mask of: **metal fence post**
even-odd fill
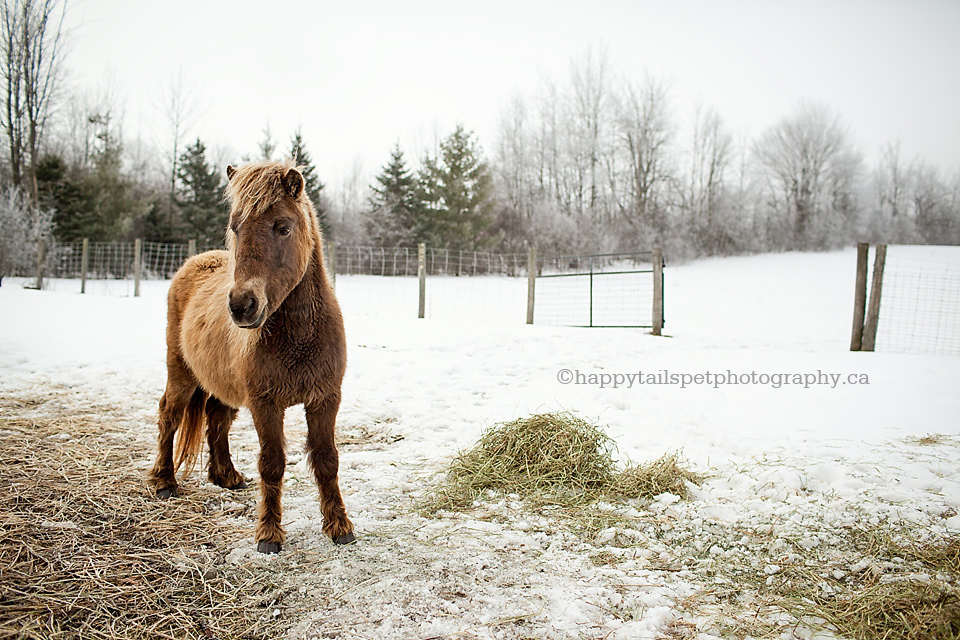
[[[426,248],[424,243],[418,244],[418,269],[419,291],[419,303],[418,318],[425,318],[425,294],[426,272]]]
[[[134,297],[139,297],[140,293],[141,265],[142,265],[142,240],[136,237],[134,245]]]
[[[41,236],[38,240],[37,253],[37,258],[36,281],[35,285],[37,290],[42,290],[43,282],[43,270],[45,254],[45,245],[44,240]]]
[[[526,324],[533,324],[534,320],[535,292],[535,283],[537,272],[537,251],[535,246],[531,246],[529,252],[527,270],[528,282],[527,301]]]
[[[83,238],[82,243],[81,266],[81,294],[85,294],[87,275],[89,264],[89,238]]]
[[[590,258],[589,277],[589,327],[593,327],[593,300],[594,302],[593,286],[594,258],[591,254]]]

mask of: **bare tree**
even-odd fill
[[[369,180],[364,171],[362,159],[357,157],[340,181],[339,186],[329,197],[323,194],[320,205],[330,212],[329,220],[331,237],[339,242],[355,242],[364,236],[363,223],[365,219],[363,213],[366,204],[369,200]]]
[[[22,187],[34,206],[38,201],[36,170],[47,122],[60,77],[64,52],[64,37],[63,24],[66,7],[55,0],[5,0],[0,9],[0,68],[4,81],[3,107],[0,111],[0,125],[7,137],[12,184]]]
[[[617,111],[618,130],[622,146],[625,152],[629,174],[627,181],[627,193],[629,200],[628,222],[634,226],[639,225],[649,227],[658,233],[663,231],[663,224],[657,202],[660,188],[667,183],[670,177],[667,166],[667,149],[673,133],[668,114],[668,93],[664,82],[648,76],[642,84],[628,84],[618,100]]]
[[[925,243],[948,243],[951,213],[956,217],[956,211],[950,211],[948,205],[950,201],[950,190],[942,179],[938,168],[919,158],[912,163],[910,171],[911,177],[911,201],[917,233]]]
[[[695,108],[691,157],[691,170],[685,199],[692,218],[694,232],[698,238],[700,247],[712,255],[723,251],[728,243],[725,237],[730,231],[727,221],[721,219],[721,199],[724,183],[724,175],[732,160],[733,136],[727,131],[719,114],[713,109],[699,105]]]
[[[103,127],[98,122],[98,117],[104,114],[110,114],[118,130],[123,120],[123,111],[119,106],[122,102],[119,96],[118,88],[113,79],[109,78],[92,90],[86,89],[69,93],[58,110],[58,121],[52,141],[55,149],[71,166],[88,169],[93,167]],[[115,118],[112,114],[118,114]]]
[[[767,130],[753,145],[754,154],[771,187],[771,203],[778,209],[791,233],[793,246],[806,247],[825,241],[818,232],[834,223],[828,216],[836,211],[834,205],[841,194],[835,191],[848,183],[850,170],[855,170],[856,160],[848,141],[847,129],[832,111],[819,103],[802,102],[794,114]]]
[[[898,219],[904,212],[904,207],[907,196],[907,183],[908,173],[902,162],[900,155],[900,142],[898,141],[894,144],[888,144],[882,148],[880,160],[877,169],[877,186],[881,209],[885,212],[889,212],[891,218]]]
[[[178,167],[188,133],[194,125],[199,114],[199,109],[195,91],[188,84],[184,78],[183,69],[179,68],[175,75],[171,77],[165,93],[160,97],[159,108],[167,124],[169,137],[166,155],[168,166],[167,177],[169,188],[169,197],[171,204],[176,195]]]
[[[24,273],[36,266],[38,241],[47,239],[52,235],[53,219],[53,212],[30,204],[17,186],[10,186],[0,194],[0,285],[4,276],[19,272]]]
[[[600,216],[603,181],[599,173],[602,168],[602,139],[604,134],[605,116],[609,99],[608,79],[608,56],[604,50],[595,56],[591,47],[582,58],[571,65],[571,96],[569,120],[571,129],[571,158],[576,177],[575,186],[576,206],[578,214],[588,213],[590,218],[597,220]]]
[[[909,242],[915,230],[912,219],[907,216],[910,203],[910,191],[913,174],[905,164],[901,156],[899,141],[881,147],[879,160],[873,174],[873,183],[877,200],[877,212],[871,221],[872,235],[883,241],[897,240]]]

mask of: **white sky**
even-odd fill
[[[606,47],[613,72],[640,81],[646,72],[669,80],[675,118],[686,124],[697,101],[716,108],[736,134],[753,135],[782,118],[803,98],[823,102],[841,114],[860,150],[871,163],[881,145],[899,140],[906,160],[919,155],[949,171],[960,169],[960,3],[956,0],[781,1],[633,0],[418,2],[272,2],[265,0],[69,0],[67,21],[72,32],[68,62],[72,85],[94,89],[111,82],[123,112],[125,134],[165,143],[169,136],[159,105],[180,70],[200,113],[189,133],[234,162],[253,154],[268,122],[279,148],[287,149],[292,132],[299,125],[323,180],[333,186],[359,162],[367,175],[376,174],[398,139],[411,161],[460,122],[477,133],[488,155],[492,155],[501,108],[516,94],[536,95],[544,77],[566,84],[571,61],[592,48]]]

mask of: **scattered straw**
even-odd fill
[[[700,485],[703,480],[702,476],[685,469],[681,465],[681,455],[677,452],[666,454],[657,460],[638,466],[629,466],[617,475],[608,490],[610,497],[622,499],[653,498],[666,492],[679,496],[683,499],[689,499],[689,484]]]
[[[273,638],[278,636],[279,621],[270,615],[277,591],[269,576],[248,568],[238,568],[222,563],[226,550],[249,535],[248,529],[225,525],[216,515],[219,492],[209,489],[191,490],[188,496],[174,501],[157,501],[143,481],[143,473],[131,463],[150,459],[151,446],[136,442],[123,427],[123,416],[102,406],[85,413],[53,408],[36,401],[0,397],[0,564],[0,638]]]
[[[960,637],[960,598],[956,589],[942,583],[921,582],[913,580],[899,580],[846,591],[837,597],[808,596],[799,607],[803,612],[816,614],[835,627],[842,635],[859,640],[952,640]]]

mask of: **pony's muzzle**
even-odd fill
[[[229,293],[229,307],[231,318],[238,327],[253,329],[259,328],[264,322],[266,315],[266,306],[251,289],[240,289],[235,287]]]

